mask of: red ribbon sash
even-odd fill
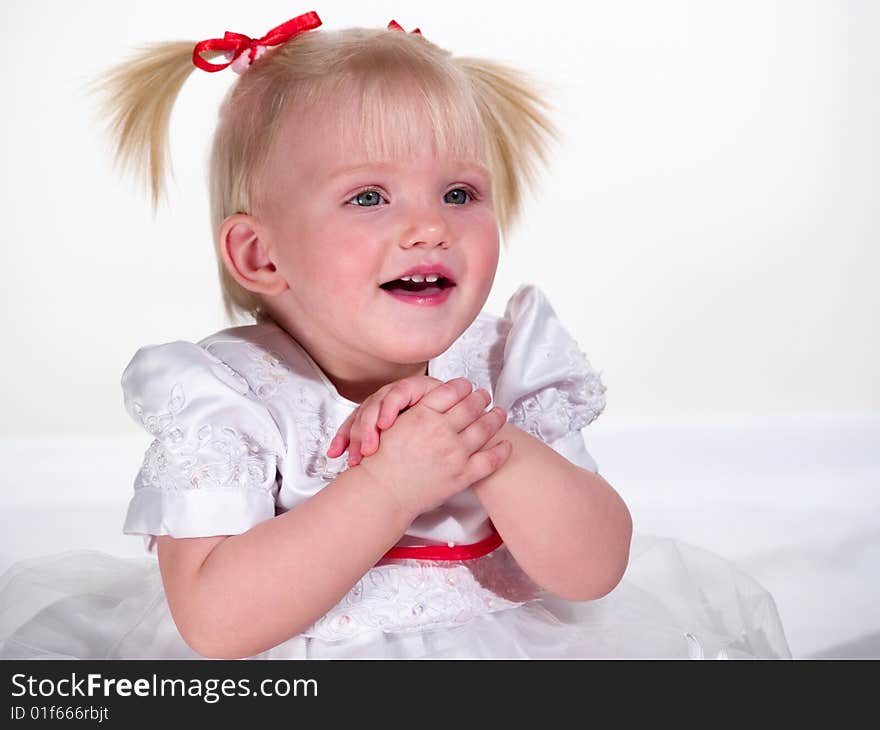
[[[493,525],[491,535],[478,543],[459,545],[396,546],[392,548],[383,556],[383,560],[390,559],[416,559],[440,561],[468,560],[484,556],[493,551],[503,544],[503,540]]]

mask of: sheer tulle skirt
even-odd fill
[[[772,596],[749,576],[710,552],[667,538],[635,536],[625,579],[608,595],[592,602],[569,602],[541,591],[528,597],[522,593],[527,589],[509,566],[515,565],[504,548],[489,556],[442,568],[451,576],[474,576],[477,590],[492,589],[500,598],[492,610],[474,611],[472,603],[457,604],[454,620],[362,629],[338,640],[300,635],[252,658],[764,658],[790,658],[790,653]],[[0,579],[0,658],[201,658],[180,638],[165,598],[155,558],[125,559],[90,551],[75,551],[16,563]],[[396,574],[424,577],[438,568],[415,561],[401,561]],[[419,604],[419,612],[427,618],[431,613]]]

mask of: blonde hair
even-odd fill
[[[458,158],[483,160],[492,177],[493,203],[502,237],[508,234],[520,212],[524,181],[534,185],[537,159],[546,164],[547,139],[559,136],[543,110],[549,107],[528,77],[509,67],[483,59],[456,57],[417,34],[385,29],[350,28],[341,30],[304,32],[264,54],[234,83],[221,106],[212,145],[209,177],[211,217],[215,238],[223,220],[234,213],[251,213],[261,200],[260,169],[266,163],[287,110],[311,108],[341,95],[358,103],[340,111],[339,123],[361,131],[365,149],[398,155],[424,147],[424,121],[434,132],[434,147],[438,155],[455,154]],[[154,207],[163,193],[168,153],[168,129],[171,110],[177,94],[193,69],[192,53],[196,42],[171,42],[152,46],[100,78],[98,88],[104,93],[119,162],[148,175]],[[247,314],[259,321],[267,316],[258,296],[239,285],[226,269],[215,244],[225,310],[231,320]]]

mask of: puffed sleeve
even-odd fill
[[[581,430],[599,416],[605,406],[605,387],[574,339],[564,328],[544,294],[535,286],[523,285],[509,300],[504,317],[509,323],[502,367],[495,387],[494,402],[507,410],[509,421],[542,440],[573,463],[594,473],[598,473],[597,463],[587,451]]]
[[[125,406],[132,418],[154,436],[136,480],[123,531],[127,534],[150,536],[196,537],[239,534],[274,515],[278,485],[277,467],[284,454],[283,440],[273,418],[261,402],[251,396],[248,384],[241,376],[203,348],[189,342],[176,342],[139,349],[121,377]]]

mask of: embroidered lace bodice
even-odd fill
[[[121,377],[127,411],[153,438],[136,478],[123,532],[146,536],[150,548],[153,536],[193,537],[238,534],[301,503],[335,479],[347,466],[347,453],[333,459],[326,456],[333,435],[358,404],[343,398],[304,349],[276,324],[269,322],[220,331],[196,344],[179,341],[139,349]],[[605,407],[604,385],[571,335],[564,329],[543,293],[534,286],[521,286],[509,300],[503,318],[483,312],[449,348],[428,363],[428,374],[443,381],[462,376],[492,394],[493,404],[505,407],[510,421],[583,468],[596,472],[596,464],[586,449],[581,432]],[[419,560],[373,567],[336,608],[315,624],[307,635],[341,639],[370,627],[401,631],[430,624],[457,623],[476,612],[516,605],[462,564],[432,567]],[[489,517],[471,488],[417,518],[401,541],[401,545],[479,542],[491,533]],[[447,597],[439,602],[437,590]]]

